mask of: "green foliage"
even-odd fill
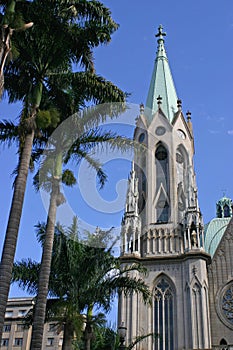
[[[3,3],[5,3],[4,9],[5,9],[4,13],[2,17],[2,23],[4,26],[8,26],[11,28],[17,29],[21,28],[24,24],[23,16],[22,14],[16,5],[17,1],[11,0],[9,0]]]
[[[10,102],[22,101],[23,107],[17,127],[19,132],[16,137],[13,130],[1,135],[8,141],[6,135],[12,140],[17,140],[19,160],[16,170],[17,176],[14,191],[12,206],[17,208],[9,218],[6,236],[8,240],[8,252],[3,254],[1,267],[4,271],[1,276],[6,276],[4,283],[4,292],[1,297],[6,305],[9,282],[15,251],[20,220],[23,204],[23,195],[28,173],[25,164],[29,164],[33,168],[31,160],[40,159],[41,152],[58,123],[68,118],[70,111],[76,112],[85,105],[87,100],[96,103],[110,100],[124,102],[125,96],[120,90],[110,83],[98,78],[94,69],[93,49],[101,44],[106,44],[111,40],[111,36],[118,27],[111,17],[110,11],[100,2],[93,0],[72,1],[56,0],[9,1],[0,2],[2,17],[2,46],[4,34],[8,35],[7,39],[15,48],[16,55],[12,55],[5,66],[5,60],[3,60],[5,82],[5,89]],[[68,252],[75,251],[82,252],[81,246],[73,247],[70,240],[67,244],[67,264],[59,264],[53,253],[53,259],[55,275],[51,274],[50,285],[50,292],[59,297],[59,302],[66,303],[66,309],[62,308],[67,323],[69,317],[79,314],[88,303],[92,302],[90,295],[87,301],[77,299],[81,294],[85,294],[80,280],[75,280],[73,276],[76,259]],[[42,183],[49,190],[54,189],[59,190],[60,181],[62,176],[62,167],[63,155],[60,148],[55,158],[55,164],[42,170],[44,177]],[[98,161],[91,158],[89,153],[90,147],[78,148],[77,157],[78,161],[84,156],[95,169],[102,185],[106,178]],[[44,300],[35,312],[34,329],[41,327],[39,319],[43,320],[46,301]],[[84,71],[89,77],[82,76],[83,86],[74,86],[77,81],[73,72],[74,63],[78,70]],[[26,281],[22,275],[22,284],[25,288],[35,290],[35,285],[32,280]],[[64,179],[65,184],[74,184],[75,180],[71,173],[65,172]],[[30,30],[22,30],[22,23],[35,23]],[[71,290],[67,290],[62,283],[65,279]],[[40,339],[34,339],[34,330],[32,342],[40,343]],[[45,281],[48,276],[48,272],[40,279]],[[49,271],[50,260],[49,256],[46,262]],[[36,317],[37,310],[41,311],[41,317]],[[55,269],[56,265],[60,265],[60,270]],[[0,316],[3,323],[4,312]],[[24,264],[25,276],[28,275]],[[46,250],[47,257],[51,251]],[[4,80],[1,75],[1,86]],[[55,205],[62,202],[57,200]],[[43,290],[45,296],[48,292]],[[81,269],[81,274],[86,264]],[[14,29],[10,30],[9,25]]]
[[[110,327],[105,324],[94,328],[93,332],[94,332],[93,340],[91,343],[91,350],[116,350],[120,349],[120,341],[119,336],[117,331]],[[158,335],[154,333],[150,333],[146,334],[142,334],[134,338],[132,342],[126,346],[125,345],[125,350],[130,350],[134,349],[137,344],[150,337],[154,338],[155,340],[158,336]],[[77,349],[82,350],[84,349],[84,345],[79,340],[78,344]]]
[[[112,328],[108,327],[98,327],[94,332],[94,340],[91,345],[91,350],[112,350],[116,349],[117,339],[118,338],[117,334]]]
[[[100,44],[107,43],[111,40],[111,36],[118,26],[112,19],[111,13],[104,5],[99,2],[93,1],[83,1],[79,2],[67,1],[33,0],[35,1],[22,3],[19,10],[24,13],[24,18],[26,22],[34,22],[33,27],[29,30],[22,32],[16,32],[12,38],[13,45],[20,54],[16,58],[11,61],[5,71],[6,79],[6,86],[11,101],[28,98],[33,100],[34,92],[35,87],[42,83],[43,89],[49,91],[49,81],[57,78],[61,79],[60,73],[66,74],[72,71],[72,64],[75,63],[81,65],[85,71],[94,72],[92,50]],[[18,85],[13,85],[17,77]],[[83,88],[78,87],[81,93]],[[22,87],[16,90],[16,86]],[[87,100],[90,97],[86,93]],[[115,87],[119,93],[121,91]],[[67,81],[66,77],[63,78]]]
[[[85,322],[91,327],[102,322],[98,315],[92,315],[93,308],[102,308],[109,312],[114,297],[118,292],[126,295],[130,295],[134,292],[141,294],[145,302],[150,302],[150,292],[143,279],[129,276],[131,271],[142,273],[146,272],[144,268],[137,264],[121,267],[120,260],[112,255],[111,248],[106,248],[108,237],[112,235],[112,229],[105,233],[97,231],[98,239],[103,236],[103,243],[101,249],[86,243],[93,243],[93,239],[89,233],[84,240],[85,244],[80,240],[80,234],[78,230],[77,218],[74,218],[73,224],[67,229],[60,225],[56,225],[52,258],[52,264],[49,285],[49,295],[54,298],[52,306],[50,310],[50,317],[56,318],[60,322],[71,323],[77,333],[80,333],[80,324]],[[38,281],[38,269],[39,265],[29,260],[15,263],[12,281],[17,282],[30,293],[35,294]],[[42,245],[44,241],[46,232],[46,228],[45,224],[37,224],[37,235]],[[85,317],[81,316],[90,310]]]
[[[36,294],[37,292],[39,274],[40,264],[30,259],[23,259],[23,260],[19,262],[15,262],[12,274],[12,281],[17,282],[20,288],[25,289],[28,293],[32,294]]]
[[[0,121],[0,143],[5,144],[9,147],[13,144],[13,143],[18,142],[19,136],[19,130],[18,126],[13,123],[12,121],[4,120],[2,121]]]
[[[60,118],[60,114],[58,110],[54,108],[51,108],[47,110],[40,110],[37,112],[36,119],[37,127],[40,129],[45,129],[49,127],[53,127],[54,128],[58,125]]]
[[[63,171],[62,176],[62,181],[65,185],[69,186],[72,186],[76,184],[77,182],[77,181],[72,171],[68,169],[67,169]]]

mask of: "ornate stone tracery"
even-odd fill
[[[222,298],[222,310],[223,314],[229,322],[233,325],[233,283],[231,283],[231,284],[225,291]]]

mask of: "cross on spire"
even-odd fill
[[[225,189],[220,190],[222,191],[223,195],[224,198],[226,195],[227,190]]]
[[[158,33],[154,36],[158,37],[158,43],[160,40],[164,41],[163,37],[167,36],[166,35],[166,32],[163,32],[163,26],[161,25],[159,25],[158,29]]]

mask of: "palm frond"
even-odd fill
[[[0,143],[4,143],[7,144],[8,147],[11,147],[13,143],[18,142],[19,142],[19,126],[15,124],[11,121],[7,120],[2,120],[4,121],[0,121]]]
[[[149,333],[144,335],[143,334],[136,337],[136,339],[131,342],[126,348],[128,350],[130,350],[134,348],[137,344],[145,339],[149,338],[147,337],[152,337],[154,339],[158,338],[158,334],[156,334],[152,332],[153,333]]]
[[[21,288],[26,291],[30,294],[34,295],[37,293],[38,287],[38,283],[40,264],[30,259],[24,260],[26,259],[22,260],[22,261],[14,263],[12,275],[12,283],[17,282],[20,288]]]

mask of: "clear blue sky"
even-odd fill
[[[182,100],[184,113],[189,109],[192,113],[192,118],[195,136],[195,166],[199,192],[199,200],[205,223],[215,216],[215,203],[221,197],[224,189],[229,197],[233,198],[233,169],[232,160],[233,138],[233,117],[232,113],[233,89],[233,4],[232,0],[217,1],[205,0],[188,1],[182,0],[166,0],[162,1],[148,0],[141,1],[125,0],[111,1],[107,0],[103,3],[112,10],[113,17],[120,25],[119,30],[114,34],[112,42],[106,47],[100,47],[95,52],[96,71],[131,94],[129,101],[136,104],[145,103],[153,67],[157,44],[154,35],[157,31],[158,25],[162,23],[167,34],[165,43],[168,57],[178,95]],[[40,260],[40,250],[36,241],[33,227],[38,221],[46,219],[46,213],[41,201],[40,195],[33,193],[31,177],[29,178],[16,256],[17,259],[29,257]],[[4,237],[12,191],[12,179],[10,175],[16,165],[15,149],[0,148],[1,171],[0,176],[1,189],[0,204],[1,243]],[[78,216],[96,226],[120,226],[122,212],[111,215],[97,215],[90,211],[76,189],[75,196],[75,209]],[[109,182],[103,192],[103,196],[110,192],[114,198],[116,183],[124,173],[125,179],[128,174],[128,164],[124,164],[119,167],[116,163],[114,174],[110,172],[109,177]],[[0,118],[16,118],[21,110],[16,106],[7,106],[6,102],[2,102],[0,109]],[[18,293],[15,288],[11,291],[11,297]],[[120,167],[121,173],[117,174]]]

